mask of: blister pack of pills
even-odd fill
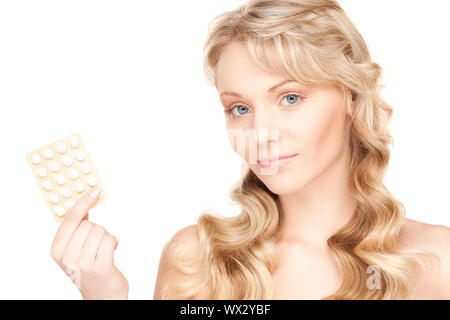
[[[45,146],[27,154],[26,158],[44,197],[56,221],[61,222],[67,213],[77,200],[87,192],[97,187],[103,191],[102,195],[95,205],[105,201],[107,193],[92,160],[80,135],[75,133]]]

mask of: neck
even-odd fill
[[[281,229],[281,236],[280,240],[305,245],[311,245],[318,248],[327,249],[327,239],[333,235],[352,218],[357,205],[356,200],[351,197],[347,187],[348,178],[347,174],[348,170],[348,153],[344,152],[338,159],[320,175],[296,193],[285,195],[279,195],[279,199],[282,213]]]

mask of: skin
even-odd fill
[[[307,87],[300,83],[289,83],[271,92],[267,90],[285,80],[292,80],[263,70],[253,61],[244,44],[236,41],[227,46],[220,58],[216,75],[216,85],[224,109],[234,108],[231,114],[226,115],[227,129],[279,129],[279,141],[268,139],[257,140],[257,154],[276,155],[270,151],[275,150],[274,143],[278,143],[279,155],[300,154],[297,158],[288,165],[279,169],[276,174],[268,175],[261,174],[261,168],[250,160],[249,137],[244,151],[237,148],[236,141],[230,140],[234,150],[239,153],[252,170],[271,191],[278,194],[285,219],[281,225],[282,235],[278,245],[280,259],[277,267],[272,274],[274,286],[274,299],[320,299],[331,294],[338,288],[341,279],[339,267],[327,245],[326,240],[351,219],[357,204],[351,197],[347,188],[347,175],[349,152],[349,111],[343,105],[343,94],[334,86]],[[450,250],[446,247],[450,241],[450,227],[428,224],[406,219],[401,229],[399,245],[406,248],[430,251],[441,259],[441,268],[435,267],[410,281],[415,291],[411,299],[450,299]],[[188,275],[181,274],[168,263],[168,247],[173,244],[191,243],[193,255],[199,249],[197,225],[190,225],[178,231],[168,242],[162,252],[154,294],[155,299],[161,299],[161,289],[169,278],[180,279]],[[204,289],[194,298],[202,300],[208,290]],[[286,98],[284,94],[295,94],[305,98],[297,99],[292,96]],[[236,92],[242,97],[236,97],[222,92]]]
[[[102,227],[88,220],[88,211],[96,202],[99,198],[101,190],[93,189],[90,194],[86,194],[77,201],[62,222],[55,236],[51,250],[51,257],[72,280],[79,290],[84,300],[127,299],[129,287],[126,279],[114,264],[114,253],[117,247],[118,241],[116,237],[110,234]]]

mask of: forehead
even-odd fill
[[[216,69],[216,86],[219,91],[230,90],[236,87],[248,86],[255,83],[269,87],[275,83],[288,79],[282,75],[273,73],[266,70],[259,66],[253,59],[248,50],[246,42],[234,41],[226,46],[219,59]]]

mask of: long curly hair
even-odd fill
[[[261,68],[299,81],[307,85],[334,84],[341,88],[348,108],[354,100],[354,106],[351,110],[349,189],[358,204],[351,220],[327,241],[341,269],[342,281],[336,292],[324,299],[407,299],[411,294],[411,279],[421,268],[420,257],[431,257],[427,253],[405,249],[399,245],[400,230],[405,220],[405,208],[385,187],[383,180],[390,159],[390,147],[394,142],[387,128],[393,113],[392,108],[382,99],[380,91],[384,86],[379,85],[382,68],[372,60],[366,43],[338,2],[330,0],[251,0],[236,9],[216,16],[209,25],[208,34],[204,47],[204,70],[210,85],[216,85],[216,68],[224,48],[234,40],[245,42],[251,55]],[[230,198],[242,208],[238,216],[224,217],[216,213],[204,212],[197,217],[200,250],[188,261],[183,246],[172,247],[170,253],[173,265],[188,276],[182,282],[168,283],[163,291],[163,299],[191,299],[202,291],[207,291],[206,299],[273,299],[273,284],[271,274],[277,264],[277,242],[283,217],[278,196],[270,191],[244,162],[242,169],[242,176],[230,190]],[[367,269],[375,264],[381,272],[381,287],[377,290],[369,289],[367,283]]]

